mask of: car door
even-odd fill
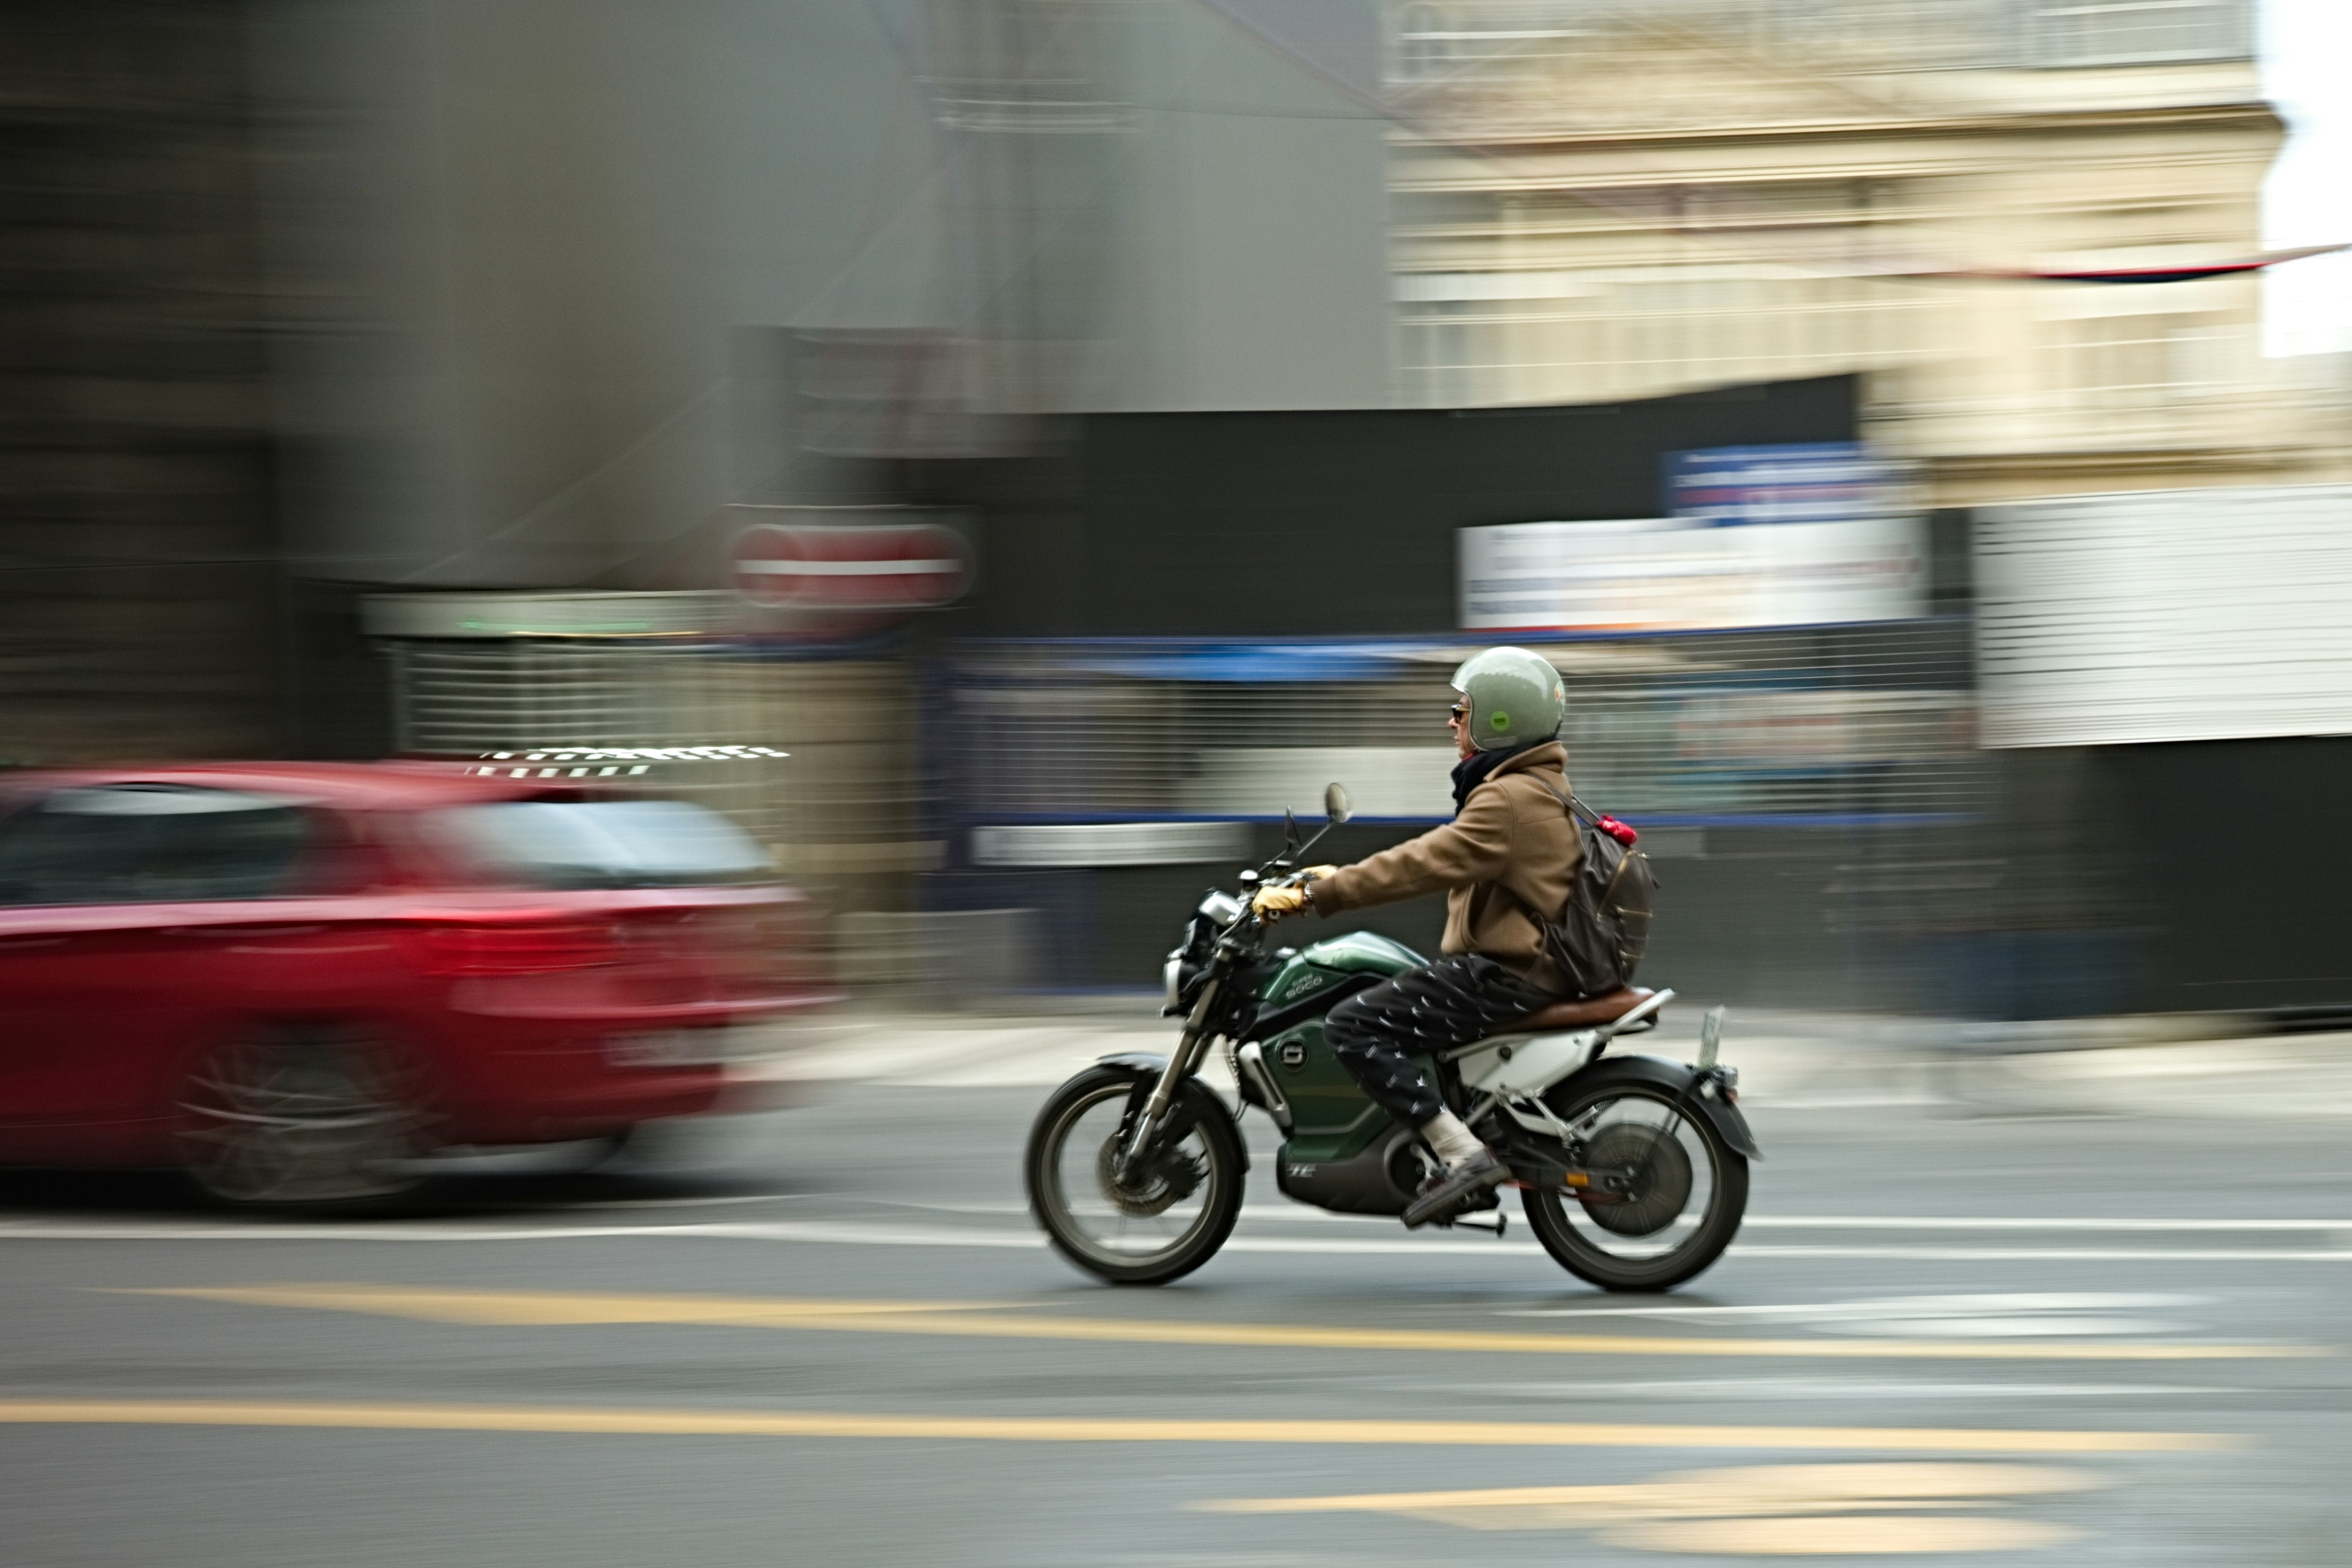
[[[306,813],[288,802],[240,791],[129,783],[54,790],[0,820],[0,1155],[16,1159],[110,1159],[138,1135],[170,1053],[205,1014],[219,1010],[236,976],[220,965],[218,932],[228,908],[284,892],[298,874],[310,829]]]

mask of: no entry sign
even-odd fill
[[[969,589],[972,574],[971,547],[955,530],[932,521],[848,524],[759,523],[742,530],[731,550],[732,577],[739,593],[755,604],[770,607],[833,610],[905,610],[939,607],[954,602]]]

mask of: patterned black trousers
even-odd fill
[[[1525,982],[1490,957],[1456,955],[1394,977],[1342,1001],[1327,1016],[1324,1034],[1334,1056],[1371,1099],[1403,1124],[1418,1129],[1446,1109],[1443,1099],[1408,1051],[1428,1052],[1474,1041],[1559,999]]]

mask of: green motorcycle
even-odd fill
[[[1166,967],[1167,1015],[1184,1020],[1173,1054],[1110,1056],[1060,1086],[1043,1108],[1030,1134],[1024,1170],[1032,1209],[1055,1247],[1078,1267],[1113,1283],[1163,1284],[1200,1268],[1225,1244],[1239,1215],[1248,1159],[1234,1110],[1197,1076],[1213,1048],[1223,1047],[1244,1106],[1262,1110],[1282,1132],[1276,1182],[1286,1197],[1336,1213],[1401,1215],[1436,1163],[1413,1130],[1396,1123],[1357,1086],[1323,1041],[1323,1018],[1342,999],[1426,961],[1404,945],[1365,931],[1267,952],[1265,925],[1248,907],[1256,889],[1292,881],[1306,849],[1293,822],[1283,856],[1241,876],[1241,896],[1213,889],[1195,910]],[[1707,1268],[1733,1240],[1745,1212],[1750,1160],[1761,1157],[1738,1105],[1737,1069],[1717,1063],[1722,1009],[1706,1015],[1696,1065],[1605,1053],[1615,1038],[1654,1028],[1672,991],[1627,990],[1559,1003],[1482,1040],[1430,1054],[1423,1066],[1450,1106],[1509,1166],[1528,1223],[1551,1258],[1577,1277],[1612,1291],[1666,1290]],[[1443,1223],[1504,1232],[1499,1194],[1487,1194],[1485,1206]],[[1344,789],[1327,791],[1327,829],[1349,818]]]

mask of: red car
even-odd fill
[[[719,1101],[744,1026],[822,999],[806,970],[808,909],[755,842],[719,815],[677,801],[600,794],[591,780],[496,777],[425,764],[204,764],[18,775],[0,779],[0,1163],[178,1165],[217,1197],[245,1203],[335,1202],[393,1192],[416,1180],[416,1158],[437,1148],[617,1137],[643,1121],[704,1111]]]

